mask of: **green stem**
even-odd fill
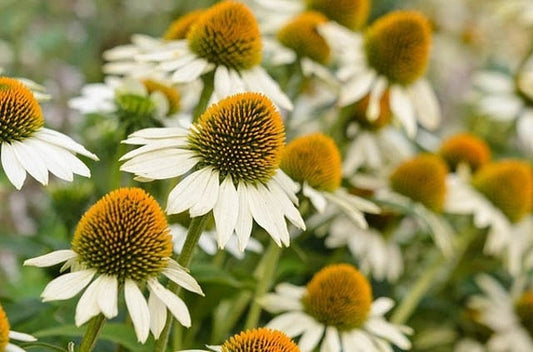
[[[206,225],[208,218],[207,214],[203,216],[193,218],[189,227],[187,236],[180,255],[177,262],[184,267],[188,267],[191,261],[193,252]],[[164,352],[166,349],[174,317],[169,313],[164,327],[159,338],[155,343],[154,352]],[[169,285],[169,289],[174,293],[178,295],[181,291],[179,286],[172,281]],[[176,340],[180,341],[181,332],[174,331],[174,344],[179,344]],[[173,346],[175,349],[180,347]]]
[[[103,326],[105,322],[105,317],[101,314],[99,314],[90,320],[90,321],[81,342],[80,347],[78,352],[88,352],[92,351],[96,343],[98,335],[99,335]]]
[[[390,321],[396,324],[404,324],[409,319],[420,302],[425,296],[428,291],[440,280],[444,280],[449,274],[460,260],[470,244],[479,232],[475,227],[470,227],[462,233],[456,239],[455,256],[450,259],[443,256],[440,252],[434,252],[434,257],[430,260],[430,264],[419,278],[406,296],[392,314]]]
[[[196,122],[201,115],[203,114],[206,109],[214,90],[214,71],[206,74],[202,77],[203,87],[198,103],[193,112],[193,122]]]
[[[251,306],[245,324],[245,329],[256,328],[259,321],[261,310],[261,306],[257,300],[266,294],[272,283],[277,266],[282,250],[274,241],[271,241],[269,246],[258,267],[258,271],[256,277],[258,281]]]

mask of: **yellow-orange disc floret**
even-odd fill
[[[438,156],[427,154],[422,154],[399,165],[390,177],[390,183],[393,190],[410,198],[413,200],[421,203],[429,209],[439,213],[443,209],[446,192],[446,175],[448,171],[446,163]]]
[[[495,162],[489,163],[482,167],[474,176],[472,180],[473,185],[482,193],[514,223],[520,220],[531,211],[532,203],[531,194],[533,186],[533,180],[530,166],[527,162],[519,160],[503,160]]]
[[[306,5],[309,10],[315,10],[320,12],[330,19],[352,30],[359,30],[365,25],[369,15],[370,9],[370,0],[306,0]]]
[[[296,344],[286,335],[282,332],[265,328],[256,328],[258,329],[247,330],[233,336],[224,342],[221,348],[221,352],[299,352],[300,350]]]
[[[167,261],[172,253],[172,241],[165,215],[156,200],[143,190],[139,188],[123,188],[108,193],[90,208],[83,216],[77,226],[72,243],[72,248],[79,256],[80,262],[89,268],[96,269],[98,273],[117,277],[120,282],[129,279],[139,282],[143,282],[147,279],[158,275],[167,265]]]
[[[142,82],[149,94],[157,91],[161,93],[165,96],[167,100],[169,105],[169,109],[168,114],[169,115],[173,114],[179,111],[180,105],[180,95],[176,89],[172,87],[150,79],[147,79]]]
[[[307,285],[307,289],[305,294],[301,300],[307,313],[313,317],[319,322],[326,325],[335,327],[339,330],[350,330],[362,326],[365,322],[369,314],[372,302],[372,292],[371,287],[368,281],[359,271],[349,264],[337,264],[327,266],[315,274],[312,279]]]
[[[163,35],[163,39],[168,40],[179,40],[186,39],[188,33],[191,27],[201,15],[205,13],[205,9],[197,9],[199,10],[192,11],[178,18],[171,23]]]
[[[231,1],[223,1],[211,7],[193,23],[187,35],[190,50],[199,56],[216,65],[222,65],[237,70],[247,70],[261,63],[262,55],[262,42],[257,21],[249,8],[242,3]]]
[[[321,64],[326,64],[329,62],[331,50],[325,39],[319,33],[317,29],[319,25],[328,22],[327,18],[319,12],[313,11],[309,11],[301,14],[294,18],[286,24],[278,31],[277,36],[278,40],[285,46],[295,51],[299,57],[307,57]]]
[[[429,57],[431,42],[431,27],[427,18],[419,12],[413,11],[394,11],[376,20],[367,30],[365,34],[365,48],[368,64],[380,74],[385,76],[391,83],[409,84],[415,81],[425,73]]]
[[[262,94],[249,92],[237,94],[224,99],[210,106],[199,119],[189,136],[190,148],[197,153],[200,159],[199,167],[211,166],[220,173],[222,180],[229,174],[235,183],[242,180],[251,183],[260,182],[266,184],[275,173],[279,166],[285,135],[282,118],[279,112],[268,98]]]
[[[529,332],[530,336],[533,336],[533,290],[529,290],[522,294],[522,295],[516,303],[515,308],[517,314],[523,327]]]
[[[0,308],[0,352],[4,351],[9,341],[9,334],[10,326],[5,312],[2,307],[1,305]]]
[[[380,112],[376,120],[372,121],[368,119],[367,113],[368,107],[370,100],[370,95],[368,94],[360,100],[354,104],[353,109],[351,113],[352,120],[354,120],[363,128],[367,130],[373,131],[377,131],[381,129],[389,124],[392,118],[392,113],[390,108],[389,99],[389,91],[387,88],[384,92],[379,101],[380,108]]]
[[[30,136],[44,125],[44,118],[40,107],[32,92],[23,84],[15,79],[4,77],[0,77],[0,142],[7,142],[20,141]]]
[[[331,192],[335,191],[340,186],[342,178],[342,163],[340,153],[333,139],[321,133],[316,133],[309,135],[300,137],[287,144],[283,153],[280,166],[282,170],[294,180],[301,183],[306,182],[312,187],[316,189]]]
[[[486,142],[474,135],[469,133],[461,133],[450,137],[444,141],[439,151],[440,156],[446,161],[451,170],[455,170],[460,163],[464,163],[468,165],[472,171],[476,171],[480,167],[490,161],[491,155],[490,149]]]

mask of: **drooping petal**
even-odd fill
[[[14,152],[14,154],[19,162],[28,173],[39,182],[44,185],[48,185],[48,170],[44,162],[38,155],[38,151],[33,147],[27,143],[17,141],[13,141],[11,145]]]
[[[213,209],[213,214],[216,227],[217,240],[219,248],[224,248],[233,233],[236,226],[239,213],[239,196],[233,182],[232,178],[228,174],[220,186],[219,195],[218,200]]]
[[[429,83],[423,78],[412,84],[411,91],[411,96],[416,112],[417,118],[421,125],[427,129],[432,130],[436,129],[439,125],[441,120],[441,115],[439,103],[433,90]]]
[[[368,70],[354,77],[344,85],[340,93],[338,104],[342,107],[350,104],[354,102],[358,101],[366,95],[369,91],[372,84],[376,78],[376,73],[372,70]]]
[[[139,342],[144,343],[148,337],[150,326],[150,312],[146,301],[141,291],[135,282],[130,279],[125,279],[124,290],[126,305],[133,324],[136,335]]]
[[[170,193],[168,197],[168,202],[166,210],[167,214],[178,214],[188,209],[198,202],[198,195],[202,193],[205,189],[212,176],[212,169],[208,168],[202,168],[185,177]]]
[[[26,266],[47,267],[55,265],[69,260],[77,257],[77,253],[71,250],[58,250],[53,252],[37,257],[25,260],[23,265]]]
[[[156,295],[168,308],[172,314],[182,325],[186,327],[190,327],[191,323],[190,315],[187,307],[181,298],[180,298],[175,294],[161,285],[156,279],[150,278],[147,282],[150,292]]]
[[[93,268],[88,270],[83,270],[61,275],[50,282],[48,284],[41,295],[43,301],[60,300],[65,300],[73,297],[89,284],[96,272]]]
[[[118,305],[117,301],[118,297],[118,281],[115,276],[107,275],[101,275],[96,279],[100,281],[98,290],[97,295],[97,303],[101,311],[106,318],[111,319],[118,315]]]
[[[150,314],[150,330],[154,336],[155,339],[158,339],[165,325],[167,317],[167,309],[164,303],[154,294],[151,291],[148,300],[148,306]]]
[[[78,327],[82,325],[88,321],[93,317],[99,314],[100,310],[97,300],[99,292],[100,281],[96,280],[90,284],[80,298],[76,307],[75,318],[75,323]]]
[[[191,217],[195,217],[203,215],[207,213],[213,209],[218,199],[219,195],[219,174],[217,170],[212,169],[207,180],[204,188],[201,192],[196,194],[195,197],[197,197],[197,202],[190,207],[189,212]]]
[[[17,190],[20,190],[22,187],[26,177],[26,171],[15,155],[12,146],[7,142],[1,143],[1,161],[4,171],[10,182],[14,185]]]
[[[391,110],[394,115],[400,122],[405,129],[407,134],[410,138],[414,138],[416,134],[417,128],[416,120],[413,107],[411,103],[410,99],[403,88],[397,85],[393,85],[390,89],[390,104]]]
[[[190,291],[198,294],[203,295],[203,292],[197,281],[182,267],[178,263],[171,259],[169,259],[168,266],[163,270],[163,274],[171,280],[180,286]]]

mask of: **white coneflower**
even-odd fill
[[[25,350],[11,343],[10,344],[10,340],[16,340],[26,342],[32,342],[37,340],[36,338],[30,335],[10,330],[9,322],[6,314],[1,305],[0,306],[0,351],[5,352],[25,352]]]
[[[202,290],[194,279],[187,271],[171,258],[172,252],[172,241],[165,215],[155,200],[143,190],[138,188],[123,188],[109,193],[92,206],[81,219],[75,231],[71,250],[60,250],[38,257],[26,260],[24,265],[43,267],[51,266],[64,262],[63,270],[70,268],[71,272],[60,276],[49,283],[41,295],[44,301],[61,300],[70,299],[86,288],[76,307],[75,322],[78,327],[100,313],[110,320],[118,315],[118,289],[123,288],[126,303],[138,340],[144,343],[148,337],[150,330],[157,340],[165,324],[168,308],[180,323],[188,328],[191,324],[189,312],[185,304],[179,297],[159,283],[157,278],[162,274],[175,283],[190,291],[202,294]],[[142,290],[146,286],[150,295],[147,303]]]
[[[259,93],[241,93],[222,100],[210,106],[190,129],[176,128],[156,128],[141,130],[132,134],[124,143],[143,146],[124,155],[120,160],[128,160],[122,165],[121,170],[133,173],[142,179],[149,180],[173,178],[186,175],[170,193],[166,210],[170,214],[176,214],[188,210],[192,218],[213,212],[219,247],[223,248],[233,233],[237,234],[240,249],[244,250],[251,235],[253,219],[266,230],[278,245],[289,245],[290,240],[285,217],[301,229],[306,227],[295,205],[297,186],[279,167],[284,140],[284,129],[280,113],[268,98]]]
[[[267,324],[267,327],[285,332],[290,337],[300,336],[298,344],[302,352],[312,352],[319,345],[321,351],[343,352],[350,351],[363,351],[368,352],[389,351],[395,345],[404,350],[410,350],[411,344],[405,335],[413,332],[409,327],[391,324],[382,316],[393,307],[392,299],[382,298],[372,301],[372,289],[367,279],[352,266],[347,264],[336,264],[324,268],[314,275],[306,287],[300,287],[287,284],[281,284],[276,287],[276,293],[266,295],[261,300],[263,307],[273,313],[282,313]]]
[[[340,153],[333,139],[321,133],[315,133],[296,138],[285,147],[280,166],[283,171],[294,180],[302,184],[302,194],[309,199],[318,212],[325,212],[328,202],[340,209],[359,227],[366,228],[367,224],[362,212],[379,213],[379,207],[367,200],[357,196],[349,194],[341,185],[342,177],[342,164]]]
[[[96,156],[66,135],[44,127],[44,120],[41,108],[33,93],[27,86],[15,79],[0,76],[0,149],[2,166],[9,180],[17,189],[21,189],[28,173],[43,185],[48,184],[50,172],[59,178],[69,181],[73,181],[73,173],[90,178],[90,170],[74,155],[77,153],[88,157],[94,160],[99,160]]]
[[[431,42],[431,27],[426,17],[415,11],[394,11],[380,18],[367,28],[364,35],[351,32],[330,22],[319,27],[320,33],[325,36],[333,51],[339,58],[339,66],[338,76],[344,84],[338,102],[341,107],[357,102],[369,93],[369,102],[367,111],[368,119],[372,121],[378,118],[380,110],[380,98],[388,91],[390,109],[396,119],[405,129],[409,137],[414,138],[417,130],[417,120],[424,128],[435,129],[440,121],[440,108],[434,92],[427,80],[423,78],[429,57]]]
[[[286,109],[292,109],[292,103],[274,80],[260,65],[262,57],[262,41],[257,22],[250,9],[242,3],[234,1],[223,1],[206,10],[194,23],[188,32],[185,40],[169,42],[170,50],[143,55],[139,59],[159,62],[158,68],[165,72],[171,73],[171,81],[178,83],[184,83],[196,81],[205,73],[214,71],[214,90],[212,100],[218,100],[233,94],[244,91],[255,91],[264,93],[268,96],[280,107]]]

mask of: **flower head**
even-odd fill
[[[312,316],[319,322],[328,326],[333,326],[340,331],[349,330],[360,327],[366,320],[370,312],[372,301],[372,291],[368,280],[358,271],[352,266],[347,264],[329,265],[314,275],[312,279],[306,286],[306,294],[301,298],[306,312]]]
[[[277,39],[285,46],[293,50],[299,58],[307,57],[321,64],[327,64],[330,58],[330,49],[327,43],[317,30],[317,26],[328,21],[326,17],[319,12],[313,11],[309,11],[301,14],[294,18],[282,27],[277,33]]]
[[[231,337],[222,344],[221,349],[224,352],[250,352],[254,351],[271,352],[299,352],[298,346],[288,337],[282,332],[265,328],[260,328],[244,331]]]
[[[76,310],[76,325],[81,325],[99,313],[110,319],[118,314],[117,300],[119,287],[123,287],[127,306],[139,341],[143,342],[147,339],[150,329],[157,339],[166,321],[166,309],[167,307],[183,326],[190,326],[190,318],[187,308],[181,299],[160,284],[157,279],[160,273],[189,291],[203,293],[195,280],[178,264],[170,258],[172,251],[171,235],[163,211],[152,197],[140,188],[123,188],[111,192],[98,201],[87,211],[79,222],[72,241],[72,250],[61,250],[39,257],[27,260],[24,264],[42,267],[50,266],[66,261],[63,269],[71,268],[71,273],[62,275],[48,284],[41,296],[44,301],[69,299],[87,287],[79,301]],[[150,294],[148,305],[143,295],[141,288],[146,285]],[[94,276],[98,277],[92,282]]]
[[[0,131],[1,163],[8,178],[17,189],[21,188],[25,180],[27,172],[44,185],[48,184],[48,171],[62,179],[69,181],[73,181],[73,174],[90,177],[90,170],[72,154],[79,153],[98,161],[98,158],[68,137],[58,132],[44,128],[44,120],[41,108],[33,92],[24,84],[20,81],[12,78],[0,77]]]
[[[359,30],[365,25],[370,11],[370,0],[305,0],[308,9],[318,11],[322,13],[330,19],[352,30]]]
[[[476,189],[484,195],[514,223],[520,220],[531,211],[532,203],[531,194],[533,186],[531,167],[528,163],[518,160],[502,160],[495,162],[489,163],[484,166],[473,176],[472,183]]]
[[[289,143],[284,150],[281,162],[281,169],[294,180],[301,183],[306,182],[313,188],[330,192],[337,190],[340,186],[342,177],[342,166],[340,153],[334,141],[329,137],[320,133],[316,133],[297,138]]]
[[[429,209],[438,212],[442,210],[444,203],[446,192],[446,176],[448,169],[445,163],[439,156],[429,155],[420,155],[399,165],[390,177],[390,183],[393,190],[410,198],[413,200],[421,203]]]
[[[383,16],[372,24],[365,33],[365,49],[369,65],[379,73],[387,77],[389,81],[401,84],[409,84],[420,78],[426,70],[431,44],[431,27],[426,17],[415,11],[396,11]]]
[[[262,57],[262,44],[258,24],[250,9],[242,3],[231,1],[223,1],[206,10],[194,23],[187,34],[187,41],[192,52],[212,63],[218,65],[222,65],[232,69],[241,70],[249,69],[259,64]]]
[[[132,134],[124,143],[144,145],[138,149],[124,155],[121,160],[127,160],[121,168],[146,180],[171,178],[187,174],[170,193],[166,211],[170,214],[177,214],[187,210],[192,218],[213,212],[219,247],[223,248],[235,230],[241,251],[245,248],[251,233],[253,219],[270,234],[279,245],[289,243],[289,236],[284,217],[301,228],[305,227],[302,218],[295,207],[297,186],[279,169],[284,137],[284,129],[280,115],[268,98],[259,93],[239,93],[211,105],[189,130],[179,128],[145,129]]]
[[[476,136],[468,133],[462,133],[450,137],[444,141],[439,151],[439,153],[447,163],[451,170],[455,170],[459,164],[464,163],[468,165],[472,171],[475,171],[489,161],[491,157],[491,152],[489,146],[483,140]]]

